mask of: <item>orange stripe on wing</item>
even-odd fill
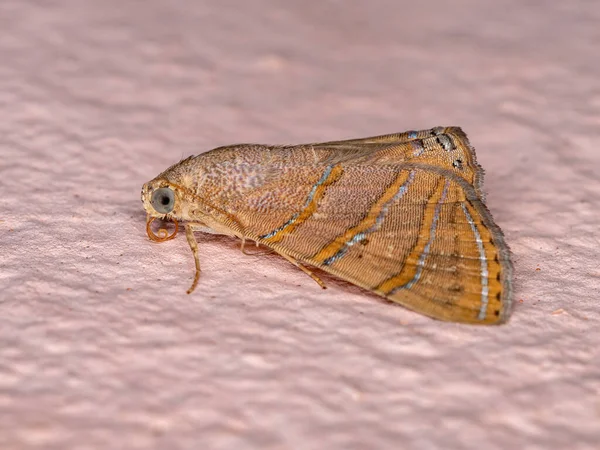
[[[264,235],[259,237],[271,243],[280,242],[285,235],[292,233],[297,227],[311,217],[316,210],[320,201],[324,195],[327,187],[339,180],[343,174],[343,168],[339,165],[333,167],[329,166],[325,171],[319,181],[314,185],[309,193],[303,209],[298,213],[293,215],[289,220],[279,227],[272,231]]]
[[[481,279],[481,294],[480,307],[478,317],[479,321],[486,318],[489,301],[489,270],[485,248],[479,228],[479,223],[474,217],[478,216],[477,212],[469,205],[462,203],[461,205],[462,209],[474,235],[474,239],[477,249],[479,255]]]
[[[339,235],[331,242],[320,250],[312,259],[321,264],[329,265],[342,257],[349,246],[362,239],[369,233],[376,231],[379,225],[383,220],[391,203],[395,201],[403,195],[414,176],[414,172],[401,172],[390,186],[385,191],[377,201],[373,204],[368,212],[358,224],[346,230],[343,234]]]
[[[410,289],[421,277],[431,245],[434,240],[442,205],[447,193],[449,186],[449,182],[444,180],[444,178],[440,178],[436,187],[425,208],[422,225],[419,232],[419,236],[416,243],[411,252],[407,257],[401,270],[395,275],[382,282],[375,290],[382,295],[391,295],[396,289],[405,288]]]

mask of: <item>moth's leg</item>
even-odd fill
[[[245,249],[245,244],[246,240],[245,237],[242,237],[241,240],[241,245],[240,249],[243,254],[245,255],[249,255],[251,256],[252,254],[247,252]]]
[[[198,283],[200,274],[200,266],[198,250],[198,245],[194,233],[194,229],[202,227],[202,224],[190,223],[186,223],[185,226],[186,236],[194,257],[195,264],[195,268],[196,268],[193,282],[191,287],[187,290],[187,294],[191,294],[195,289]]]
[[[240,249],[244,255],[251,256],[264,255],[269,254],[274,252],[274,250],[270,249],[263,251],[258,251],[254,253],[251,253],[247,251],[246,252],[245,245],[246,240],[243,236],[241,239],[241,245]],[[260,246],[260,242],[256,242],[256,246],[257,248]]]
[[[300,269],[308,275],[316,282],[322,287],[320,288],[326,289],[326,285],[325,284],[321,279],[295,259],[287,255],[280,253],[279,254],[291,263]]]

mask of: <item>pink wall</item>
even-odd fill
[[[395,0],[282,2],[273,0],[202,2],[1,0],[0,19],[0,449],[128,448],[260,449],[473,448],[591,448],[600,441],[600,133],[600,3],[581,0],[563,2],[399,1]],[[181,157],[236,142],[295,143],[337,139],[458,124],[466,130],[486,171],[488,204],[514,252],[516,309],[507,326],[486,328],[440,323],[383,302],[357,288],[325,276],[326,292],[279,256],[244,256],[234,240],[208,236],[199,240],[204,272],[195,295],[186,296],[194,265],[184,236],[160,245],[148,241],[139,195],[141,185]]]

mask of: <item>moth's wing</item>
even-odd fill
[[[414,163],[430,165],[439,168],[449,170],[466,181],[473,186],[478,196],[483,198],[481,190],[483,171],[477,162],[475,152],[466,135],[459,127],[438,127],[430,129],[391,134],[358,139],[311,144],[316,152],[320,155],[320,162],[324,164],[357,163],[369,161],[370,164],[383,164]]]
[[[450,171],[472,185],[478,196],[484,200],[484,195],[481,189],[483,181],[483,170],[477,162],[475,152],[464,132],[459,127],[437,127],[431,129],[398,133],[365,138],[290,146],[275,146],[269,147],[252,145],[226,147],[236,151],[243,147],[253,151],[261,147],[263,158],[261,162],[263,182],[274,186],[278,184],[283,172],[296,164],[300,167],[308,165],[317,166],[326,166],[366,164],[371,165],[395,165],[404,163],[425,164]]]
[[[502,323],[509,317],[511,304],[511,279],[512,269],[509,252],[502,234],[472,186],[453,172],[434,166],[415,164],[391,165],[346,165],[328,166],[317,171],[313,168],[297,169],[294,180],[284,180],[273,190],[263,193],[273,198],[265,200],[248,199],[249,210],[238,209],[237,220],[244,225],[244,234],[272,248],[276,251],[317,267],[413,310],[440,320],[486,324]]]

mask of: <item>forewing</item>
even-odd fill
[[[244,225],[245,234],[283,254],[312,265],[421,313],[442,320],[488,324],[504,322],[509,316],[511,300],[511,264],[508,250],[502,235],[472,185],[452,171],[435,166],[408,163],[375,165],[347,164],[330,165],[320,168],[297,168],[293,186],[282,179],[270,202],[264,202],[259,213],[249,200],[249,210],[239,209],[237,219]],[[284,206],[279,208],[278,198],[285,198]]]
[[[314,151],[321,155],[321,162],[325,164],[352,163],[359,163],[367,161],[372,164],[384,164],[415,163],[428,165],[447,170],[462,178],[473,186],[478,196],[482,197],[481,188],[483,172],[476,160],[475,152],[464,132],[459,127],[438,127],[430,129],[391,134],[359,139],[312,144]]]

